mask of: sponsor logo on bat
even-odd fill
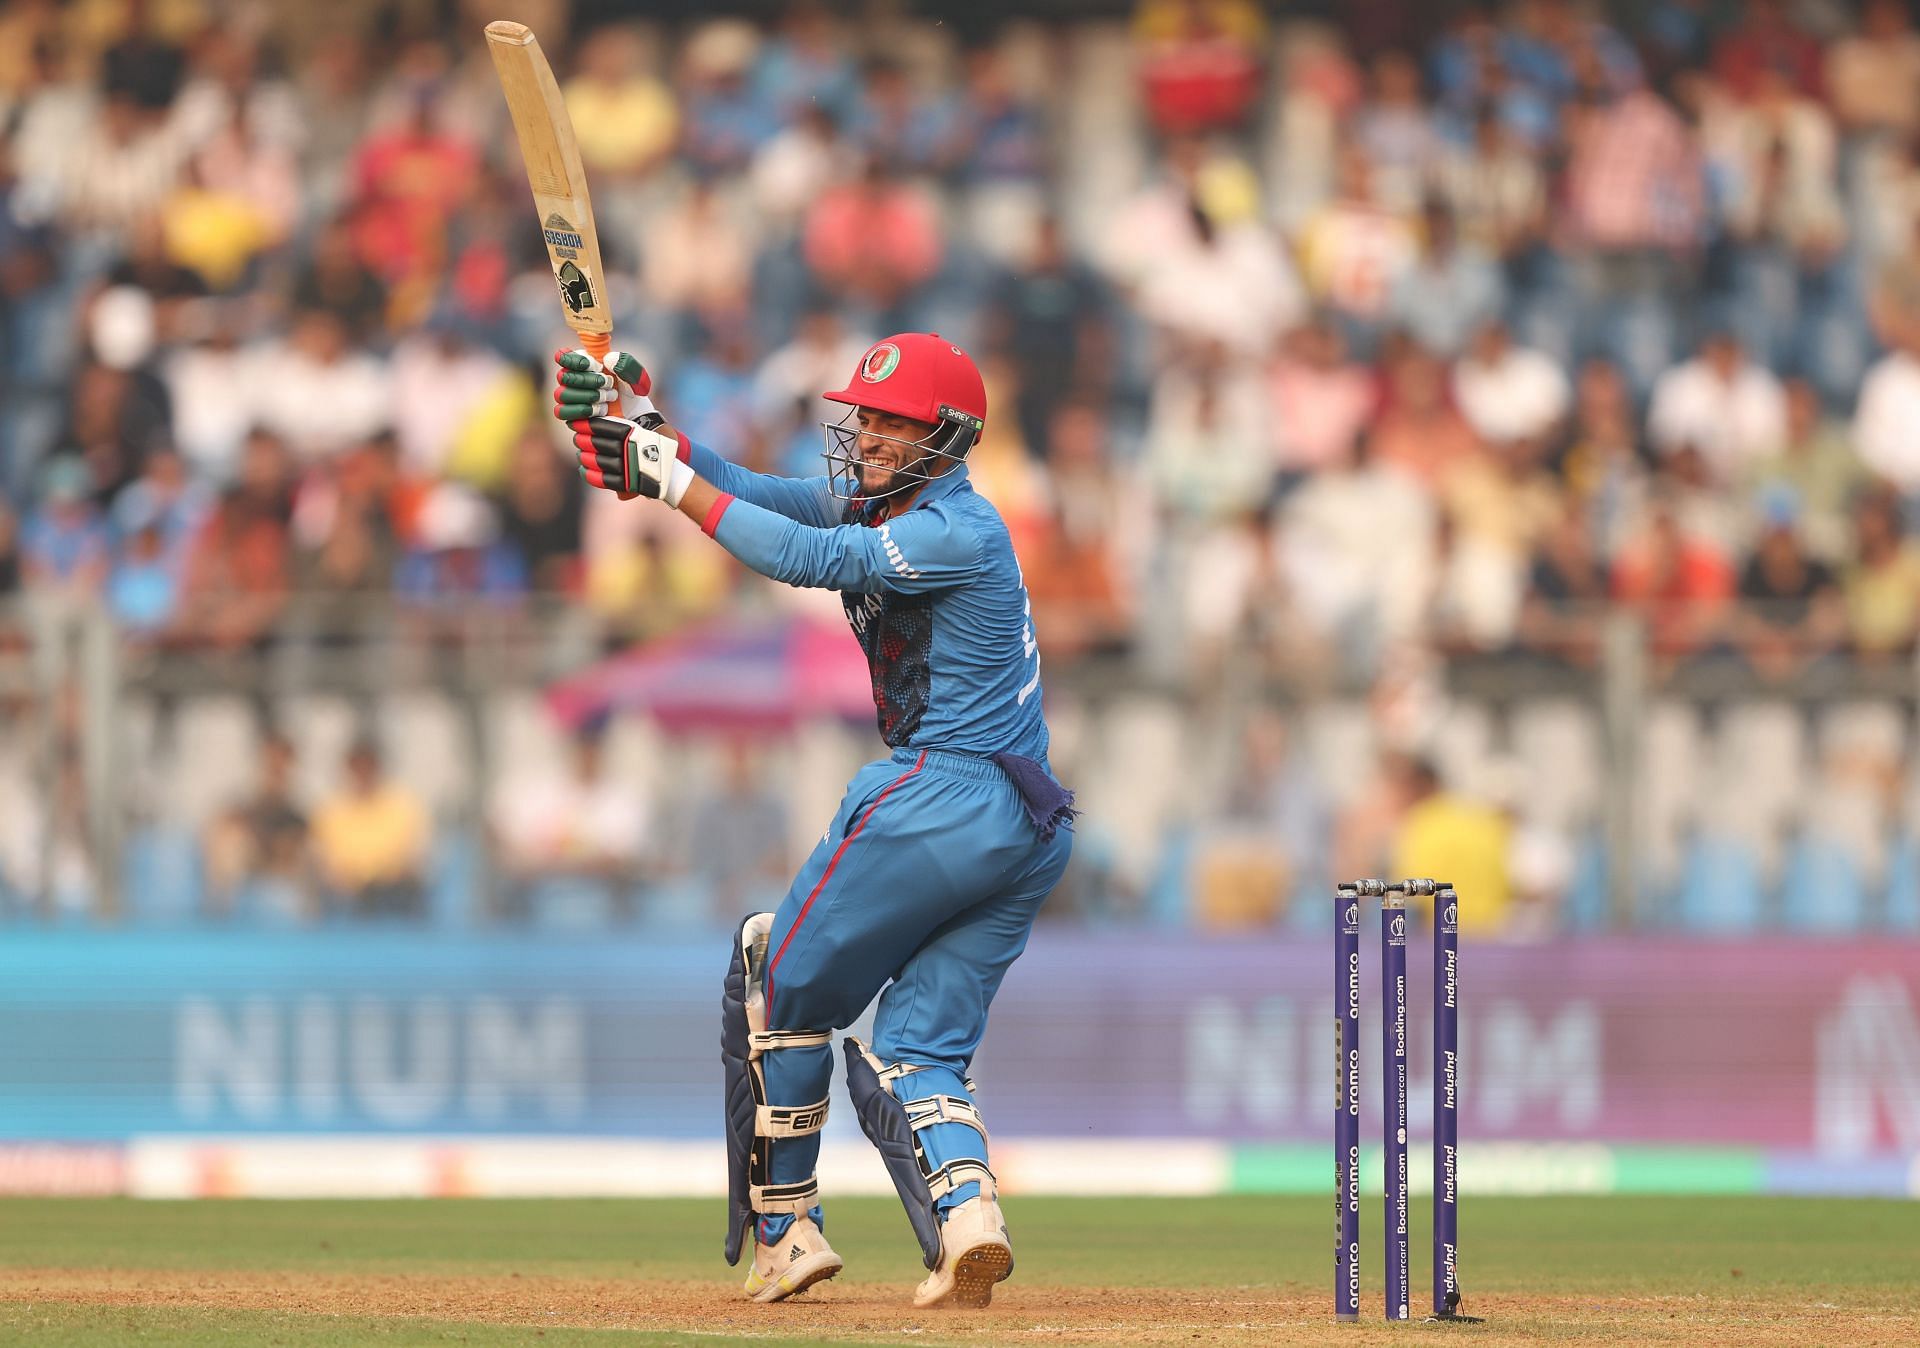
[[[599,303],[591,281],[574,261],[565,261],[555,274],[561,298],[570,312],[577,315]]]
[[[584,242],[578,229],[557,212],[549,215],[544,223],[543,232],[546,243],[555,248],[577,250],[584,248]]]

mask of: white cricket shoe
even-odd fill
[[[1008,1277],[1013,1270],[1013,1256],[1007,1230],[996,1201],[975,1196],[950,1211],[941,1233],[942,1250],[939,1265],[917,1288],[913,1305],[921,1309],[945,1305],[972,1308],[986,1307],[991,1301],[994,1285]]]
[[[828,1243],[824,1235],[808,1216],[800,1216],[792,1223],[784,1237],[773,1245],[755,1243],[753,1263],[743,1287],[747,1296],[756,1302],[769,1303],[785,1299],[835,1275],[843,1268],[843,1261]]]

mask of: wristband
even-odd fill
[[[669,507],[678,508],[687,490],[697,476],[687,462],[676,457],[671,460],[669,469],[663,483],[662,498]]]

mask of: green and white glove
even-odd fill
[[[622,397],[625,403],[623,410],[635,416],[644,416],[656,410],[650,400],[651,378],[637,358],[628,352],[611,351],[602,363],[583,349],[556,351],[554,359],[558,367],[554,397],[556,419],[569,422],[606,415],[616,397]],[[625,384],[632,392],[632,397],[624,399],[618,384]]]
[[[583,478],[592,486],[617,493],[623,501],[637,496],[662,500],[676,508],[696,475],[680,455],[682,440],[656,411],[637,419],[598,416],[571,422]]]

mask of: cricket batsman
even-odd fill
[[[901,333],[869,348],[845,388],[823,395],[850,410],[824,427],[827,475],[793,480],[745,471],[675,431],[650,403],[650,377],[629,353],[560,352],[555,414],[571,425],[583,475],[592,487],[666,502],[754,571],[792,585],[835,589],[868,659],[880,731],[893,754],[861,769],[777,911],[749,916],[738,931],[724,985],[722,1034],[730,1187],[726,1258],[736,1264],[750,1228],[755,1248],[744,1290],[755,1301],[778,1302],[840,1271],[843,1262],[827,1242],[815,1168],[832,1075],[831,1041],[880,993],[871,1045],[849,1036],[843,1050],[850,1102],[897,1188],[931,1272],[916,1290],[915,1306],[984,1306],[1014,1264],[969,1071],[994,995],[1070,857],[1072,796],[1051,774],[1031,607],[1005,523],[969,480],[967,456],[986,426],[985,384],[966,353],[936,334]],[[619,381],[634,392],[622,417],[605,416]]]

